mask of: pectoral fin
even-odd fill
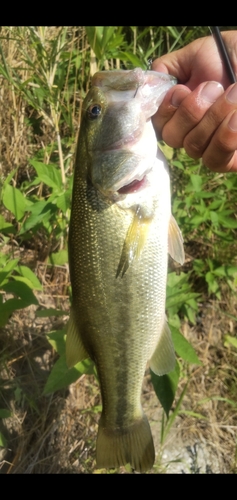
[[[132,263],[135,259],[139,258],[142,251],[146,242],[149,228],[152,218],[146,218],[142,215],[140,211],[140,207],[138,207],[135,213],[133,220],[128,229],[126,237],[124,243],[121,256],[116,275],[116,279],[121,273],[121,277],[123,277],[128,268]]]
[[[71,309],[70,314],[69,320],[67,328],[66,347],[66,361],[69,368],[73,367],[77,363],[89,357],[87,352],[83,345],[77,325],[75,319],[73,309]]]
[[[168,249],[169,253],[173,259],[177,262],[182,265],[184,263],[185,257],[183,245],[183,239],[182,234],[174,217],[171,215],[170,219],[168,237]]]
[[[175,353],[171,336],[171,332],[165,318],[161,335],[157,346],[150,360],[150,368],[155,374],[160,376],[165,374],[173,370],[175,366]]]

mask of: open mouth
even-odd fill
[[[135,180],[128,184],[123,186],[123,187],[118,190],[118,193],[123,194],[128,194],[136,192],[146,186],[146,181],[145,176],[144,175],[143,179],[139,180]]]

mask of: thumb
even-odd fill
[[[160,59],[155,60],[152,64],[152,70],[155,71],[168,74],[169,73],[168,68],[164,63],[160,62]]]

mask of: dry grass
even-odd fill
[[[84,27],[67,27],[65,35],[62,27],[46,27],[30,28],[1,27],[1,51],[4,55],[3,66],[6,70],[7,77],[0,73],[0,127],[1,131],[0,148],[0,175],[6,176],[9,172],[18,166],[18,177],[22,171],[23,176],[27,176],[28,160],[42,147],[45,151],[44,163],[49,163],[51,153],[48,147],[55,141],[58,145],[58,151],[62,176],[66,167],[62,149],[61,136],[66,137],[77,133],[80,120],[82,97],[88,89],[89,82],[85,70],[85,61],[89,49]],[[69,59],[62,88],[55,84],[56,72],[60,62],[60,50],[68,51],[71,55]],[[74,69],[74,89],[68,80],[72,69],[77,67],[71,56],[76,53],[81,54],[81,62],[80,69]],[[71,129],[65,122],[61,123],[62,111],[66,111],[68,106],[70,113]],[[45,88],[47,93],[47,106],[39,96],[32,91]],[[51,46],[56,39],[57,45],[55,51]],[[22,177],[18,180],[15,175],[15,181],[22,182]],[[72,170],[73,158],[69,166]],[[85,89],[81,86],[85,81]]]

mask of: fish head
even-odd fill
[[[176,79],[169,75],[151,71],[143,71],[140,67],[130,71],[104,71],[96,73],[92,80],[92,86],[83,104],[83,110],[81,130],[80,134],[83,138],[87,162],[87,174],[92,184],[106,197],[114,201],[121,198],[129,192],[142,187],[144,178],[155,162],[157,150],[157,139],[152,125],[151,118],[156,112],[166,92],[176,83]]]

